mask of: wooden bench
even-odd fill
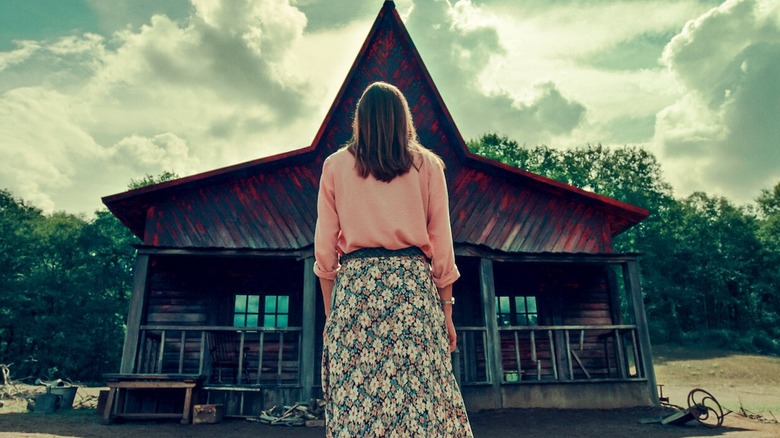
[[[149,419],[170,418],[179,419],[182,424],[190,423],[192,416],[192,408],[197,399],[197,391],[206,376],[198,375],[170,374],[104,374],[109,391],[104,410],[102,411],[101,424],[109,424],[116,418],[133,419]],[[184,390],[185,394],[181,413],[158,413],[124,412],[124,406],[126,392],[132,390],[145,390],[143,389]]]

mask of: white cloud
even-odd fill
[[[0,99],[0,136],[3,146],[3,158],[0,162],[0,181],[2,186],[11,188],[13,193],[28,200],[40,208],[50,211],[56,207],[53,191],[73,188],[73,181],[82,170],[81,163],[92,164],[94,159],[103,155],[101,148],[91,138],[71,117],[71,97],[42,87],[30,88],[18,88],[4,93]]]
[[[780,76],[780,4],[772,1],[745,0],[741,1],[728,1],[687,23],[683,30],[668,44],[663,60],[685,88],[681,97],[658,115],[655,139],[669,168],[675,170],[668,174],[672,183],[687,192],[698,190],[726,196],[736,201],[745,202],[754,199],[762,188],[768,188],[780,181],[780,154],[778,150],[780,134],[780,87],[776,79]]]
[[[497,17],[468,0],[454,2],[440,1],[416,2],[407,19],[409,31],[460,131],[466,139],[473,138],[487,132],[498,132],[512,136],[522,142],[534,143],[548,138],[553,134],[566,133],[575,128],[585,114],[585,107],[567,96],[555,83],[540,77],[522,89],[520,93],[512,94],[502,87],[489,83],[491,77],[496,71],[495,66],[507,52],[496,26]]]
[[[703,8],[695,1],[619,1],[615,2],[557,2],[541,4],[506,2],[493,5],[491,9],[506,54],[493,60],[481,80],[485,89],[505,93],[515,100],[520,99],[538,82],[552,82],[567,99],[587,109],[580,124],[568,133],[518,133],[517,141],[530,144],[540,142],[556,147],[569,147],[588,143],[623,144],[627,141],[648,142],[652,136],[653,119],[657,112],[674,101],[679,93],[679,86],[672,76],[647,53],[648,48],[643,46],[639,54],[651,59],[644,68],[634,68],[632,60],[625,60],[626,67],[603,67],[592,63],[593,58],[604,53],[614,53],[621,45],[679,29],[690,16]],[[660,57],[661,45],[655,58]]]
[[[0,57],[0,91],[0,129],[4,159],[0,168],[0,186],[48,211],[61,210],[89,212],[100,207],[100,197],[124,190],[130,179],[171,170],[183,176],[303,146],[313,138],[317,124],[310,121],[311,109],[320,104],[309,96],[310,85],[292,69],[289,55],[300,45],[307,18],[283,0],[216,2],[196,1],[192,17],[179,23],[163,15],[156,15],[140,28],[125,28],[106,38],[92,34],[71,35],[56,40],[25,43]]]
[[[34,41],[16,41],[17,49],[10,52],[0,52],[0,72],[1,72],[10,66],[21,63],[28,59],[33,54],[40,49],[40,45]]]

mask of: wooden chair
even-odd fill
[[[232,331],[214,331],[212,332],[207,332],[207,338],[208,346],[211,358],[211,375],[210,379],[213,383],[215,376],[218,383],[223,383],[223,369],[227,369],[231,370],[234,377],[234,383],[238,384],[241,383],[239,373],[239,362],[242,355],[240,351],[240,336],[238,332]],[[244,347],[243,358],[242,373],[247,381],[249,380],[247,354],[248,348]]]

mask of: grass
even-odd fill
[[[780,358],[713,349],[698,348],[689,346],[658,345],[653,347],[654,362],[657,384],[664,384],[664,395],[669,397],[672,404],[687,407],[687,396],[692,389],[699,388],[706,390],[716,398],[723,408],[737,412],[742,408],[751,413],[755,413],[769,419],[780,419]]]

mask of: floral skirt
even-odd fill
[[[342,264],[333,290],[333,303],[325,328],[323,355],[322,384],[326,408],[327,437],[473,437],[472,432],[460,392],[452,372],[445,321],[427,259],[421,256],[394,256],[351,258]]]

